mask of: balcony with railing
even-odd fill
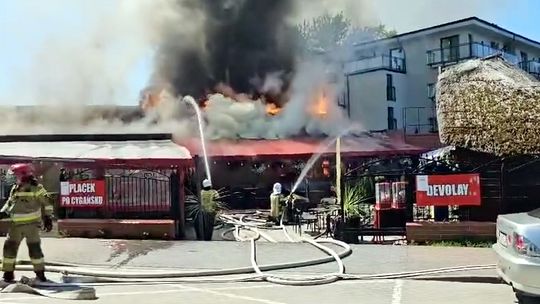
[[[436,107],[404,107],[403,110],[403,130],[406,135],[421,135],[426,134],[437,133],[438,129],[436,111]]]
[[[449,65],[470,59],[477,58],[481,58],[493,55],[499,54],[509,62],[513,64],[518,64],[519,60],[517,56],[508,52],[498,49],[493,48],[485,44],[477,42],[471,42],[469,43],[461,44],[454,47],[438,48],[427,51],[427,64],[431,66]]]
[[[345,63],[345,73],[349,75],[354,74],[362,73],[379,70],[385,70],[402,73],[406,73],[406,64],[404,58],[394,57],[386,55],[381,55],[352,61]]]
[[[519,64],[520,68],[524,70],[532,75],[539,80],[540,80],[540,63],[539,61],[529,60],[531,61],[527,61],[521,62]]]

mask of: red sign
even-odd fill
[[[427,175],[417,176],[416,181],[416,202],[418,206],[448,206],[452,205],[465,206],[477,206],[481,205],[480,178],[478,174],[456,174],[454,175]]]
[[[96,208],[103,207],[105,203],[105,180],[86,180],[84,181],[71,181],[61,182],[60,187],[60,204],[62,207],[77,208]]]

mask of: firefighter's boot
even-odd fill
[[[5,271],[3,275],[3,278],[4,282],[10,283],[14,282],[15,277],[14,276],[14,272],[12,271]]]
[[[47,277],[46,279],[45,272],[43,271],[37,271],[35,272],[36,276],[36,279],[39,281],[43,282],[47,282]]]

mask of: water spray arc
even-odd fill
[[[309,171],[320,158],[323,154],[327,153],[329,148],[336,144],[336,152],[340,158],[341,153],[340,148],[341,144],[341,138],[345,136],[351,132],[355,128],[349,127],[340,133],[338,136],[330,138],[321,143],[317,151],[317,153],[312,156],[307,162],[291,190],[291,193],[294,193],[298,187]]]
[[[207,152],[206,148],[206,144],[203,127],[202,116],[200,108],[196,101],[190,96],[188,96],[183,98],[183,101],[191,105],[195,109],[197,118],[200,137],[203,153],[206,176],[206,178],[211,182],[212,182]]]

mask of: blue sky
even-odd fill
[[[112,8],[110,0],[0,0],[0,104],[10,103],[15,104],[35,103],[35,101],[22,98],[14,98],[30,84],[21,84],[19,76],[22,71],[29,72],[36,53],[51,44],[50,37],[71,37],[87,30],[88,21],[97,21],[91,19]],[[537,14],[540,10],[540,0],[522,0],[508,1],[504,0],[511,5],[503,9],[491,9],[479,12],[467,13],[467,8],[463,6],[463,11],[458,14],[462,17],[474,15],[540,42],[540,31]],[[125,80],[127,88],[127,95],[120,103],[127,104],[134,104],[141,88],[146,85],[151,69],[151,57],[142,55],[129,72]],[[500,0],[468,0],[488,6]],[[38,71],[34,68],[31,72],[46,74],[55,72],[53,68]],[[442,18],[441,22],[449,21]],[[403,17],[401,22],[407,22]],[[90,9],[95,10],[89,14]]]
[[[538,13],[540,10],[540,1],[536,0],[516,0],[509,8],[509,9],[498,12],[491,17],[489,16],[479,16],[502,27],[534,40],[540,41],[540,27],[538,21]]]

